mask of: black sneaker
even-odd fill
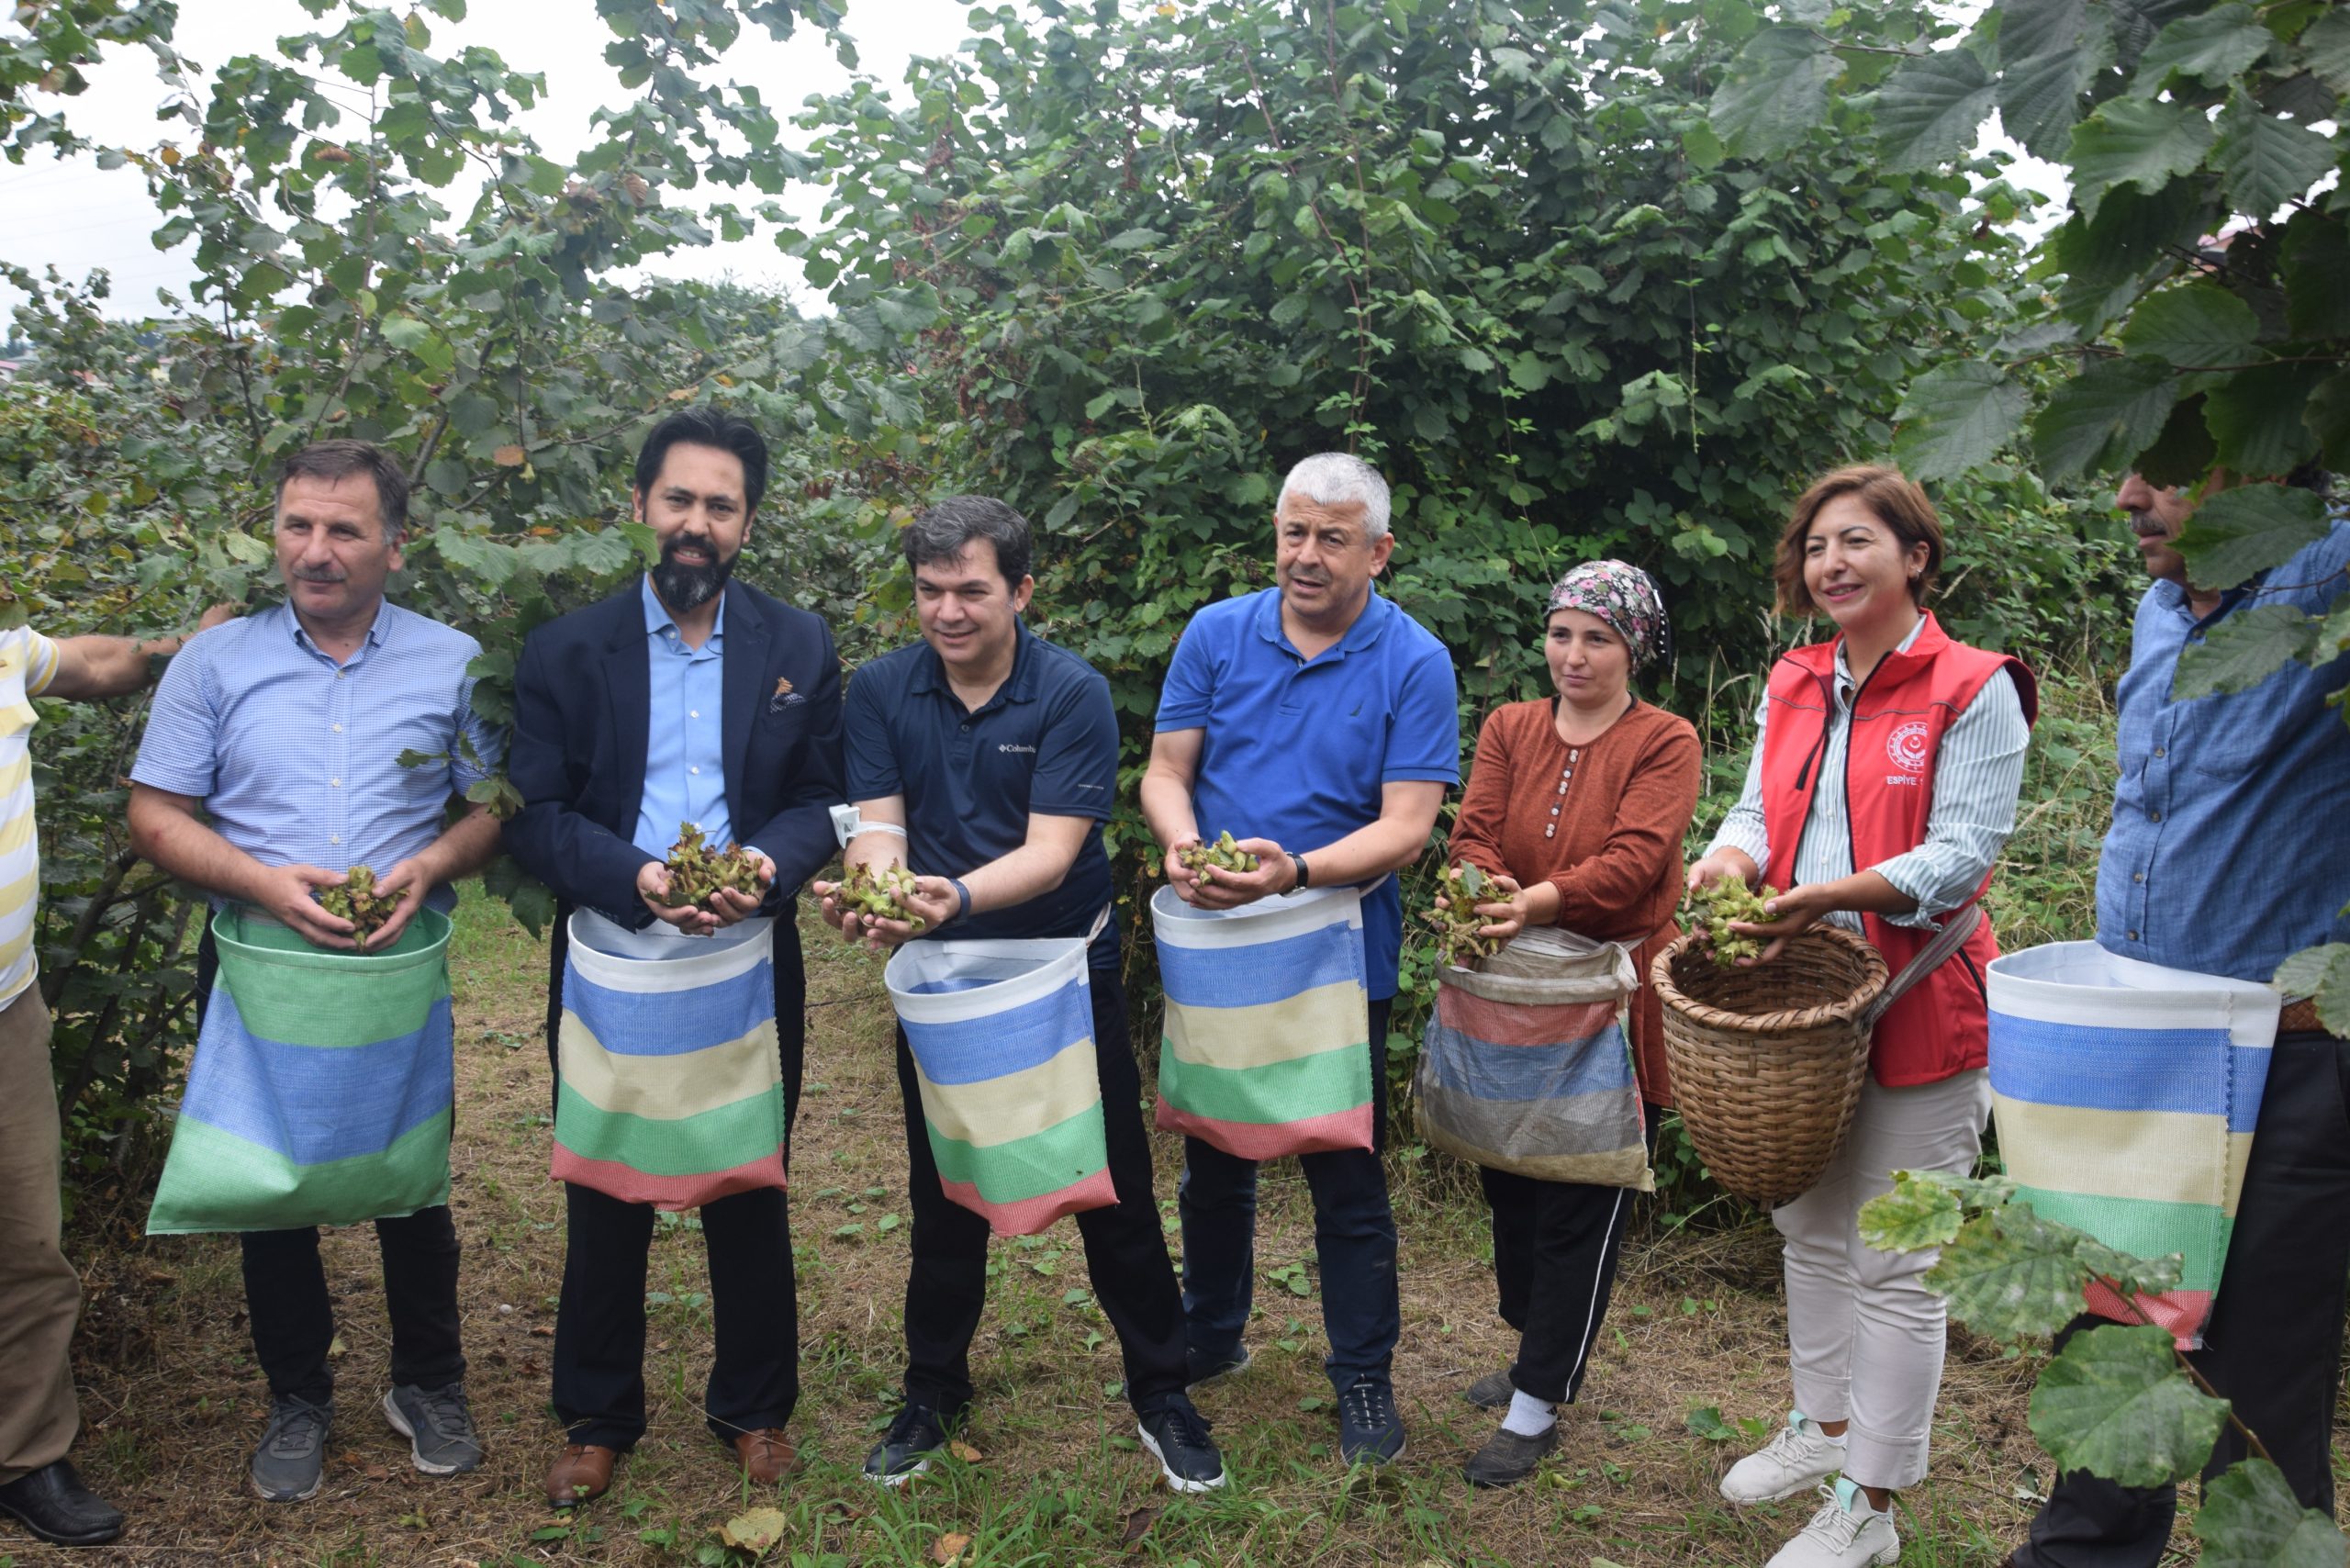
[[[1138,1430],[1142,1443],[1160,1462],[1169,1488],[1179,1493],[1203,1493],[1222,1486],[1226,1479],[1219,1453],[1209,1436],[1209,1423],[1201,1417],[1186,1396],[1177,1394],[1158,1408],[1139,1417]]]
[[[1195,1348],[1187,1347],[1187,1390],[1198,1388],[1244,1370],[1250,1364],[1251,1355],[1244,1342],[1224,1356],[1214,1356],[1203,1353]]]
[[[935,1410],[910,1400],[895,1417],[880,1442],[870,1451],[864,1464],[864,1475],[886,1486],[896,1487],[929,1469],[931,1456],[946,1448],[948,1439]]]
[[[1541,1460],[1557,1446],[1561,1427],[1556,1421],[1540,1434],[1529,1437],[1501,1428],[1463,1465],[1462,1473],[1473,1485],[1491,1487],[1511,1486],[1533,1473]]]
[[[1341,1458],[1350,1465],[1357,1462],[1384,1463],[1402,1456],[1405,1449],[1405,1430],[1395,1406],[1392,1382],[1384,1376],[1364,1375],[1341,1393],[1338,1399]]]
[[[1508,1371],[1505,1369],[1481,1377],[1461,1390],[1460,1397],[1476,1408],[1493,1410],[1505,1409],[1509,1406],[1516,1391]]]

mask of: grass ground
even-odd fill
[[[811,1032],[793,1187],[805,1391],[793,1430],[813,1463],[782,1491],[755,1495],[704,1431],[697,1406],[711,1338],[707,1277],[694,1219],[666,1220],[655,1235],[649,1282],[651,1429],[604,1500],[565,1521],[543,1506],[540,1478],[560,1435],[547,1406],[549,1354],[562,1249],[560,1193],[547,1179],[549,1080],[540,1032],[543,951],[492,908],[469,901],[457,938],[460,1098],[453,1203],[467,1250],[463,1280],[472,1398],[489,1451],[481,1472],[448,1481],[420,1476],[377,1412],[387,1353],[374,1245],[364,1230],[334,1233],[325,1248],[339,1309],[341,1411],[322,1493],[305,1506],[271,1506],[242,1491],[243,1468],[267,1405],[247,1338],[236,1250],[230,1238],[140,1238],[137,1208],[85,1205],[76,1241],[88,1291],[77,1362],[86,1427],[76,1462],[134,1521],[122,1546],[70,1559],[149,1563],[749,1563],[716,1532],[754,1507],[774,1507],[772,1562],[807,1568],[946,1562],[960,1536],[967,1566],[1098,1562],[1248,1564],[1761,1564],[1809,1512],[1808,1498],[1734,1514],[1715,1495],[1718,1474],[1787,1403],[1774,1240],[1767,1229],[1635,1236],[1599,1351],[1560,1454],[1523,1487],[1473,1495],[1456,1470],[1491,1428],[1454,1391],[1508,1359],[1512,1340],[1495,1316],[1483,1210],[1461,1170],[1405,1155],[1394,1160],[1404,1296],[1396,1383],[1412,1431],[1409,1454],[1381,1473],[1348,1475],[1336,1464],[1306,1194],[1292,1163],[1265,1172],[1253,1368],[1202,1394],[1235,1484],[1209,1499],[1174,1498],[1160,1488],[1117,1392],[1118,1362],[1069,1226],[993,1250],[991,1306],[973,1354],[981,1393],[968,1456],[894,1495],[863,1482],[857,1464],[893,1406],[905,1259],[902,1141],[877,964],[811,932]],[[1904,1497],[1905,1561],[1918,1568],[1990,1568],[2019,1536],[2046,1463],[2022,1425],[2031,1366],[1955,1334],[1930,1481]],[[0,1564],[68,1562],[0,1525]],[[1159,1192],[1171,1194],[1178,1150],[1161,1139]]]

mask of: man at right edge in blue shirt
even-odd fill
[[[2177,700],[2172,692],[2180,653],[2226,618],[2259,605],[2290,605],[2316,617],[2350,600],[2350,520],[2337,505],[2328,534],[2245,586],[2215,593],[2192,585],[2174,541],[2199,498],[2180,489],[2157,489],[2133,473],[2117,494],[2154,580],[2136,612],[2131,666],[2118,688],[2120,778],[2098,873],[2098,940],[2109,952],[2167,967],[2267,983],[2287,957],[2313,945],[2350,939],[2350,728],[2324,699],[2350,680],[2350,655],[2317,670],[2292,661],[2249,690]],[[2287,996],[2215,1306],[2195,1364],[2268,1450],[2302,1505],[2333,1516],[2330,1431],[2338,1391],[2350,1245],[2350,1041],[2326,1032],[2309,1000]],[[2131,1488],[2076,1471],[2061,1475],[2009,1568],[2151,1568],[2165,1555],[2176,1508],[2176,1487]],[[2240,1433],[2229,1427],[2214,1450],[2206,1479],[2244,1455]]]
[[[1372,588],[1393,552],[1389,486],[1368,462],[1328,452],[1304,459],[1285,477],[1274,514],[1277,587],[1203,607],[1183,630],[1162,693],[1141,803],[1178,894],[1202,907],[1225,909],[1310,886],[1361,887],[1375,1148],[1304,1154],[1299,1162],[1313,1194],[1330,1380],[1337,1393],[1341,1456],[1349,1463],[1400,1458],[1406,1439],[1392,1385],[1392,1357],[1400,1331],[1396,1234],[1383,1170],[1388,1018],[1399,977],[1401,901],[1394,873],[1424,854],[1445,792],[1459,782],[1460,737],[1454,666],[1442,643]],[[1179,1193],[1188,1360],[1194,1386],[1248,1363],[1244,1334],[1251,1305],[1257,1164],[1191,1137]],[[1261,856],[1259,868],[1200,884],[1176,859],[1184,846],[1223,829]]]

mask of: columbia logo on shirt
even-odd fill
[[[1014,753],[1035,755],[1036,748],[1032,745],[1020,745],[1002,743],[998,747],[1000,753]]]

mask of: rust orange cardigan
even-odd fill
[[[1643,1097],[1659,1105],[1672,1104],[1659,1002],[1647,979],[1654,956],[1680,934],[1672,915],[1681,894],[1684,838],[1699,798],[1701,745],[1689,722],[1639,700],[1592,744],[1571,749],[1556,733],[1553,699],[1510,703],[1492,712],[1481,731],[1469,778],[1449,839],[1450,856],[1528,885],[1547,879],[1561,893],[1557,926],[1595,939],[1623,942],[1632,949],[1641,985],[1631,1008],[1633,1047]]]

